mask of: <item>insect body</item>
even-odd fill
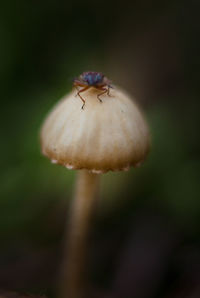
[[[97,95],[97,97],[101,103],[102,101],[100,97],[100,96],[106,93],[110,96],[110,94],[109,92],[112,87],[111,85],[111,81],[106,78],[102,73],[98,72],[93,72],[89,71],[91,72],[85,72],[80,75],[79,78],[74,79],[73,84],[76,88],[78,87],[82,87],[82,89],[78,90],[77,94],[83,102],[82,109],[84,108],[85,104],[85,100],[80,94],[80,93],[85,91],[90,88],[93,87],[101,91],[103,91]]]

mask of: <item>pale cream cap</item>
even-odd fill
[[[107,172],[108,171],[128,170],[130,166],[138,166],[145,158],[149,150],[150,142],[149,130],[145,121],[139,109],[127,94],[116,88],[110,91],[111,97],[105,94],[101,96],[102,104],[97,97],[100,92],[93,87],[81,94],[86,101],[84,109],[81,109],[83,103],[78,96],[76,96],[77,91],[74,90],[58,103],[49,114],[44,123],[41,130],[41,140],[42,152],[55,163],[63,165],[70,169],[88,169],[95,173]]]

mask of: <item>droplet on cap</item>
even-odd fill
[[[90,171],[93,173],[96,174],[101,174],[105,171],[99,170],[94,169]]]
[[[50,161],[54,164],[57,164],[58,163],[57,160],[53,159]]]
[[[70,164],[66,164],[65,167],[68,169],[74,169],[75,167],[74,166]]]

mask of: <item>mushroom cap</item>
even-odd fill
[[[145,158],[149,150],[150,142],[149,131],[141,113],[136,105],[126,93],[116,88],[110,91],[111,96],[105,95],[101,95],[102,103],[98,100],[97,95],[101,92],[94,88],[90,88],[81,94],[86,101],[84,109],[81,109],[82,105],[81,99],[76,95],[77,91],[74,90],[60,101],[49,114],[43,124],[41,131],[41,141],[42,151],[44,155],[51,159],[53,163],[57,163],[65,166],[69,169],[86,169],[98,173],[110,171],[128,170],[130,166],[138,166]]]

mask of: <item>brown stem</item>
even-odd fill
[[[85,170],[79,170],[78,177],[75,192],[75,197],[72,204],[71,217],[70,223],[68,231],[67,242],[67,257],[64,257],[62,272],[59,298],[83,298],[88,297],[86,294],[86,260],[88,250],[87,245],[88,236],[90,228],[90,222],[94,209],[95,197],[97,190],[99,175],[90,172]]]

